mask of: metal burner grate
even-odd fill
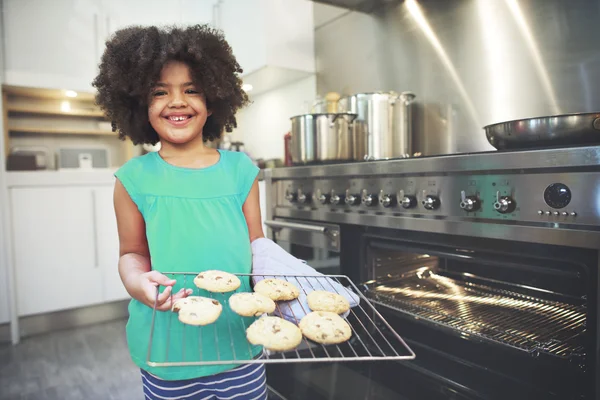
[[[586,310],[584,306],[545,300],[526,295],[481,284],[456,280],[433,272],[428,269],[422,269],[415,275],[401,279],[393,278],[368,283],[366,294],[373,302],[416,317],[457,330],[463,333],[502,344],[537,355],[543,353],[562,358],[581,357],[585,352],[582,342],[582,335],[585,331]]]
[[[219,301],[223,307],[222,313],[215,323],[200,327],[182,324],[175,313],[157,311],[155,305],[151,322],[147,361],[148,365],[155,367],[179,366],[266,363],[289,363],[313,361],[409,360],[415,358],[415,354],[348,277],[339,275],[328,275],[308,276],[236,274],[242,282],[242,286],[233,293],[213,293],[199,289],[192,282],[197,273],[166,273],[169,278],[178,280],[173,292],[183,288],[192,288],[194,295],[209,297]],[[247,328],[257,318],[251,317],[241,317],[231,311],[228,305],[228,298],[236,292],[252,292],[249,282],[252,276],[284,279],[294,284],[306,294],[313,289],[323,289],[338,293],[335,287],[325,278],[329,278],[360,297],[360,304],[352,308],[346,320],[350,324],[352,331],[352,338],[344,343],[336,345],[322,345],[303,338],[303,342],[294,350],[283,352],[268,351],[260,346],[254,346],[247,341],[245,334]],[[218,349],[216,359],[207,357],[202,351],[210,346]],[[247,345],[243,351],[237,350],[233,343],[238,341],[244,341]],[[154,349],[158,340],[165,345],[165,351],[158,351]],[[166,330],[156,329],[157,325],[161,326],[165,324]],[[295,324],[299,324],[299,318],[294,315]],[[311,284],[311,280],[319,283],[320,287]],[[302,309],[306,314],[312,310]],[[276,308],[282,313],[279,303]],[[380,327],[384,328],[387,332],[383,333]]]

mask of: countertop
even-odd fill
[[[7,171],[6,176],[7,188],[21,187],[44,186],[92,185],[101,185],[105,184],[110,185],[114,184],[114,174],[118,168],[107,168],[105,169],[93,169],[87,170],[75,169],[51,170],[29,171]],[[264,181],[264,170],[261,170],[257,177],[259,181]]]
[[[83,170],[77,169],[69,170],[65,169],[61,170],[20,171],[8,171],[6,175],[7,188],[41,186],[57,186],[80,185],[110,185],[114,184],[114,174],[117,168],[106,168],[104,169],[97,169]]]

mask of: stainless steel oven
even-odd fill
[[[579,148],[487,153],[267,170],[268,219],[276,242],[304,245],[304,250],[330,247],[325,258],[337,259],[336,270],[352,279],[417,355],[412,361],[282,365],[267,368],[269,383],[289,399],[600,399],[600,352],[598,295],[600,251],[600,147],[585,147]]]

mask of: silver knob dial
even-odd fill
[[[345,201],[345,203],[348,205],[358,205],[361,200],[359,195],[351,194],[348,189],[346,192]]]
[[[422,206],[427,210],[435,210],[439,208],[440,206],[440,201],[438,197],[433,195],[426,195],[424,191],[423,195]]]
[[[405,194],[404,190],[400,190],[398,193],[398,198],[401,205],[404,209],[408,209],[413,207],[416,206],[417,202],[416,197],[411,195],[405,195]]]
[[[336,194],[332,194],[330,200],[331,204],[338,205],[342,201],[342,197]]]
[[[362,204],[366,206],[373,206],[377,201],[377,196],[374,194],[370,194],[365,190],[363,190],[363,193],[361,199]]]
[[[408,209],[414,207],[416,204],[416,198],[413,196],[404,196],[401,202],[403,208]]]
[[[287,201],[292,203],[293,202],[296,200],[296,194],[294,192],[286,191],[285,198]]]
[[[392,206],[395,202],[396,200],[394,195],[386,194],[381,194],[379,200],[382,205],[387,208]]]
[[[460,205],[461,209],[462,209],[468,212],[475,211],[479,209],[480,207],[480,201],[476,196],[470,195],[472,196],[467,196],[465,192],[466,191],[461,191],[461,200]]]
[[[298,189],[297,197],[297,201],[302,204],[310,202],[311,197],[310,194],[306,193],[303,193],[301,189]]]
[[[509,213],[515,210],[516,206],[515,201],[511,197],[507,196],[502,196],[498,190],[496,193],[496,200],[493,205],[494,209],[500,213],[504,214]]]
[[[330,197],[330,195],[322,193],[321,190],[317,190],[316,192],[316,196],[319,202],[324,205],[329,201]]]

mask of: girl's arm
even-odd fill
[[[114,205],[117,223],[120,247],[120,255],[118,266],[121,279],[128,293],[134,298],[150,307],[154,306],[156,293],[156,289],[159,285],[168,286],[158,297],[157,310],[167,311],[171,309],[171,301],[188,295],[192,291],[185,292],[181,291],[171,297],[171,288],[177,281],[170,280],[164,275],[156,271],[151,270],[150,256],[145,231],[145,223],[143,217],[120,181],[117,179],[114,190]]]
[[[250,242],[252,242],[257,239],[265,237],[264,235],[262,227],[259,194],[258,179],[256,179],[253,184],[242,208],[247,224],[249,232]]]

